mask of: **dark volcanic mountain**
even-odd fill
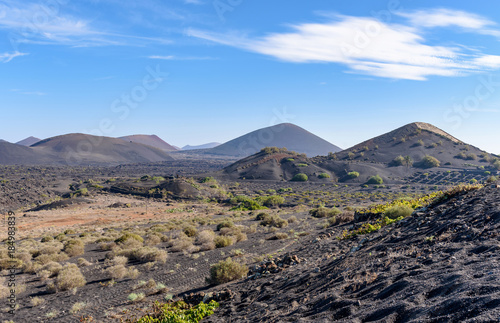
[[[41,139],[31,136],[29,137],[24,139],[16,143],[16,144],[29,147],[30,146],[40,141],[41,141]]]
[[[4,141],[5,142],[0,142],[0,164],[4,165],[27,164],[33,165],[36,164],[41,164],[45,163],[49,164],[53,162],[53,158],[51,156],[39,151],[36,151],[28,147],[23,146],[16,144],[9,143]]]
[[[295,151],[299,153],[304,153],[309,156],[326,155],[330,152],[337,152],[341,150],[340,148],[311,133],[300,127],[289,123],[285,123],[257,130],[237,138],[223,144],[208,151],[210,154],[225,155],[241,157],[245,157],[255,153],[266,147],[271,147],[286,148],[291,151]]]
[[[306,155],[274,148],[267,148],[262,150],[258,153],[243,159],[227,167],[223,171],[223,175],[228,177],[234,180],[243,179],[272,180],[277,181],[289,181],[297,174],[302,173],[308,175],[308,181],[326,180],[331,178],[331,173],[320,168],[312,163]]]
[[[449,163],[458,166],[463,164],[465,159],[470,162],[481,162],[481,157],[485,152],[473,146],[470,146],[440,129],[428,123],[415,122],[404,126],[395,130],[377,137],[368,140],[336,154],[336,157],[340,160],[346,160],[351,159],[357,161],[361,161],[381,163],[391,163],[397,156],[409,156],[416,162],[420,161],[426,155],[432,156],[438,159],[442,164]],[[458,156],[464,156],[459,159]]]
[[[382,179],[384,184],[399,184],[416,181],[429,184],[440,183],[462,182],[472,180],[484,180],[491,174],[496,173],[500,165],[496,156],[487,153],[473,146],[468,145],[443,131],[429,124],[423,123],[413,123],[364,142],[346,150],[325,156],[310,158],[282,151],[269,153],[261,152],[241,160],[228,167],[224,170],[223,175],[236,179],[289,180],[300,172],[306,174],[310,180],[326,180],[350,183],[365,184],[372,176],[379,175]],[[429,165],[423,161],[432,159],[437,164]],[[403,160],[407,155],[411,161],[407,166]],[[474,175],[474,179],[467,174],[457,175],[462,172]],[[439,176],[442,175],[439,180],[430,180]],[[419,173],[424,177],[416,178]]]
[[[129,136],[119,137],[119,139],[135,143],[137,143],[150,146],[166,151],[174,151],[179,150],[166,142],[157,136],[155,135],[131,135]]]
[[[9,142],[2,139],[0,139],[0,143],[3,142]]]
[[[182,150],[190,150],[203,149],[207,149],[214,148],[220,145],[221,144],[216,142],[213,142],[209,143],[200,145],[196,145],[192,146],[191,145],[187,145],[183,147],[182,146]]]
[[[68,134],[43,140],[30,147],[40,153],[54,156],[54,162],[59,164],[80,165],[113,165],[130,163],[153,162],[170,160],[174,159],[163,151],[159,149],[137,143],[129,142],[116,138],[94,136],[83,134]]]

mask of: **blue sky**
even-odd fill
[[[177,146],[200,144],[213,141],[223,142],[253,130],[282,122],[294,123],[343,148],[414,121],[430,122],[464,141],[500,155],[500,12],[491,1],[440,1],[438,6],[432,1],[391,0],[381,1],[353,1],[171,0],[167,1],[67,0],[24,1],[0,0],[0,138],[14,142],[31,135],[44,138],[66,133],[79,132],[115,137],[132,134],[157,134],[166,141]]]

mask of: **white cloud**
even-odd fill
[[[387,24],[370,17],[354,17],[337,15],[335,20],[324,23],[312,23],[292,25],[292,31],[287,33],[272,33],[256,39],[236,33],[223,34],[191,29],[187,33],[191,36],[273,57],[286,62],[303,63],[336,63],[346,65],[353,72],[388,78],[415,80],[424,80],[431,76],[458,76],[499,67],[500,56],[488,55],[459,46],[454,47],[426,45],[423,33],[419,28],[397,24]],[[478,28],[479,24],[465,19],[458,23],[463,26],[474,26]]]
[[[64,14],[60,7],[49,8],[43,5],[32,3],[24,3],[14,2],[6,0],[6,4],[2,8],[4,16],[0,21],[0,29],[6,29],[12,31],[10,34],[11,40],[14,46],[21,43],[44,44],[62,44],[77,47],[102,46],[105,45],[142,45],[153,42],[158,43],[170,43],[170,41],[160,38],[136,36],[111,32],[100,29],[93,25],[91,21]]]
[[[428,10],[422,10],[410,12],[399,12],[397,14],[406,18],[415,26],[431,28],[436,27],[444,27],[455,26],[470,29],[482,29],[491,25],[495,25],[495,23],[481,16],[467,12],[442,8],[438,9]]]
[[[0,62],[5,63],[9,62],[16,57],[27,55],[29,54],[27,53],[23,53],[16,51],[15,52],[9,53],[0,53]]]
[[[150,59],[169,60],[213,60],[216,58],[208,57],[193,57],[195,56],[182,57],[171,55],[152,55],[147,57]]]

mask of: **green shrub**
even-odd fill
[[[392,162],[392,165],[396,166],[400,166],[404,165],[405,159],[404,157],[400,155],[401,156],[396,157]]]
[[[115,240],[115,243],[120,244],[126,243],[129,240],[135,240],[141,243],[145,242],[144,241],[144,239],[139,235],[132,233],[127,232],[127,233],[124,234],[119,238]]]
[[[300,163],[295,166],[299,167],[308,167],[308,164],[302,163]]]
[[[252,210],[258,210],[267,208],[261,205],[256,201],[249,197],[245,196],[238,196],[232,199],[231,198],[230,203],[237,206],[233,207],[231,210],[247,211]]]
[[[224,261],[220,261],[220,262],[216,264],[211,266],[210,271],[210,277],[206,279],[208,283],[212,285],[217,285],[222,284],[245,277],[248,273],[248,269],[246,265],[235,262],[230,258],[229,258]]]
[[[440,161],[434,157],[427,155],[421,160],[420,165],[421,167],[426,168],[430,168],[439,167],[440,165]]]
[[[277,207],[284,203],[285,201],[285,199],[281,196],[277,195],[273,195],[268,197],[264,200],[263,205],[267,207]]]
[[[196,306],[192,307],[182,301],[177,301],[179,302],[161,304],[157,302],[153,308],[153,312],[139,319],[136,323],[164,323],[168,322],[177,323],[197,323],[204,318],[213,314],[215,309],[220,305],[213,300],[206,304],[202,302]]]
[[[308,176],[306,174],[300,173],[298,174],[297,174],[293,177],[291,181],[305,182],[308,181]]]
[[[334,207],[334,208],[329,209],[325,207],[318,207],[320,208],[313,209],[309,211],[310,215],[316,218],[323,218],[335,216],[341,213],[341,211]]]
[[[76,264],[71,263],[67,264],[60,270],[55,279],[54,284],[57,289],[63,291],[83,286],[86,284],[85,278]]]
[[[288,226],[288,221],[281,218],[277,215],[266,215],[268,216],[264,216],[260,224],[264,226],[269,226],[278,228],[282,228]]]
[[[390,219],[394,220],[398,218],[403,217],[403,218],[409,216],[413,213],[414,209],[408,206],[404,205],[396,205],[386,210],[383,214]]]
[[[487,183],[494,183],[498,181],[498,177],[494,176],[490,176],[487,180]]]
[[[144,299],[145,298],[145,294],[143,293],[132,293],[128,295],[127,299],[131,302],[138,302]]]
[[[500,170],[500,160],[498,160],[493,163],[493,167],[494,167],[498,170]]]
[[[379,185],[383,184],[383,180],[379,175],[375,175],[375,176],[370,177],[368,181],[367,180],[367,184],[372,184]]]
[[[82,255],[84,254],[84,250],[85,244],[80,240],[70,240],[65,243],[63,251],[69,256],[72,257]]]
[[[218,236],[214,238],[215,247],[218,248],[222,248],[230,246],[234,244],[234,241],[232,237],[230,236]]]
[[[331,176],[327,173],[322,173],[318,175],[318,178],[323,179],[327,178],[331,178]]]
[[[196,236],[198,232],[196,228],[192,226],[188,226],[186,227],[185,227],[183,231],[188,237],[192,237]]]
[[[234,221],[228,220],[224,220],[224,221],[218,224],[217,227],[217,231],[219,231],[223,228],[231,228],[235,226],[233,222]]]
[[[348,177],[351,179],[354,179],[360,176],[359,172],[353,171],[348,173]]]
[[[255,219],[257,221],[261,221],[270,216],[268,213],[262,212],[258,214],[257,215]]]

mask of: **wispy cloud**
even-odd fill
[[[28,53],[23,53],[16,51],[14,52],[8,53],[1,53],[0,56],[0,62],[4,63],[8,63],[9,62],[13,59],[20,56],[28,55]]]
[[[218,58],[208,57],[198,57],[192,56],[182,57],[171,55],[152,55],[147,57],[150,59],[169,60],[214,60]]]
[[[462,11],[443,8],[436,8],[438,9],[426,10],[421,10],[409,12],[398,12],[397,15],[407,18],[411,24],[420,28],[452,27],[459,27],[466,31],[475,32],[481,34],[494,36],[500,38],[500,31],[497,27],[497,23],[477,14]]]
[[[0,29],[11,30],[11,42],[18,43],[47,44],[62,44],[77,47],[102,46],[105,45],[143,45],[147,43],[170,43],[170,41],[162,38],[148,37],[119,33],[108,31],[93,25],[93,22],[86,19],[76,17],[62,12],[61,8],[53,9],[37,3],[23,3],[6,0],[6,5],[2,6],[3,17],[0,21]]]
[[[486,20],[480,21],[479,16],[467,15],[463,12],[441,11],[428,12],[428,20],[423,21],[414,14],[404,14],[410,24],[383,23],[371,17],[356,17],[336,15],[334,20],[324,23],[312,23],[291,25],[292,31],[287,33],[274,33],[255,38],[236,33],[224,34],[192,29],[188,30],[188,35],[210,41],[273,57],[286,62],[301,63],[336,63],[348,66],[351,73],[359,73],[386,78],[416,80],[425,80],[431,76],[459,76],[485,70],[500,68],[500,56],[484,54],[476,50],[470,50],[463,46],[450,47],[426,44],[425,33],[422,28],[453,26],[466,27],[477,32],[487,25],[492,35],[494,23]],[[422,11],[417,13],[423,15]]]

